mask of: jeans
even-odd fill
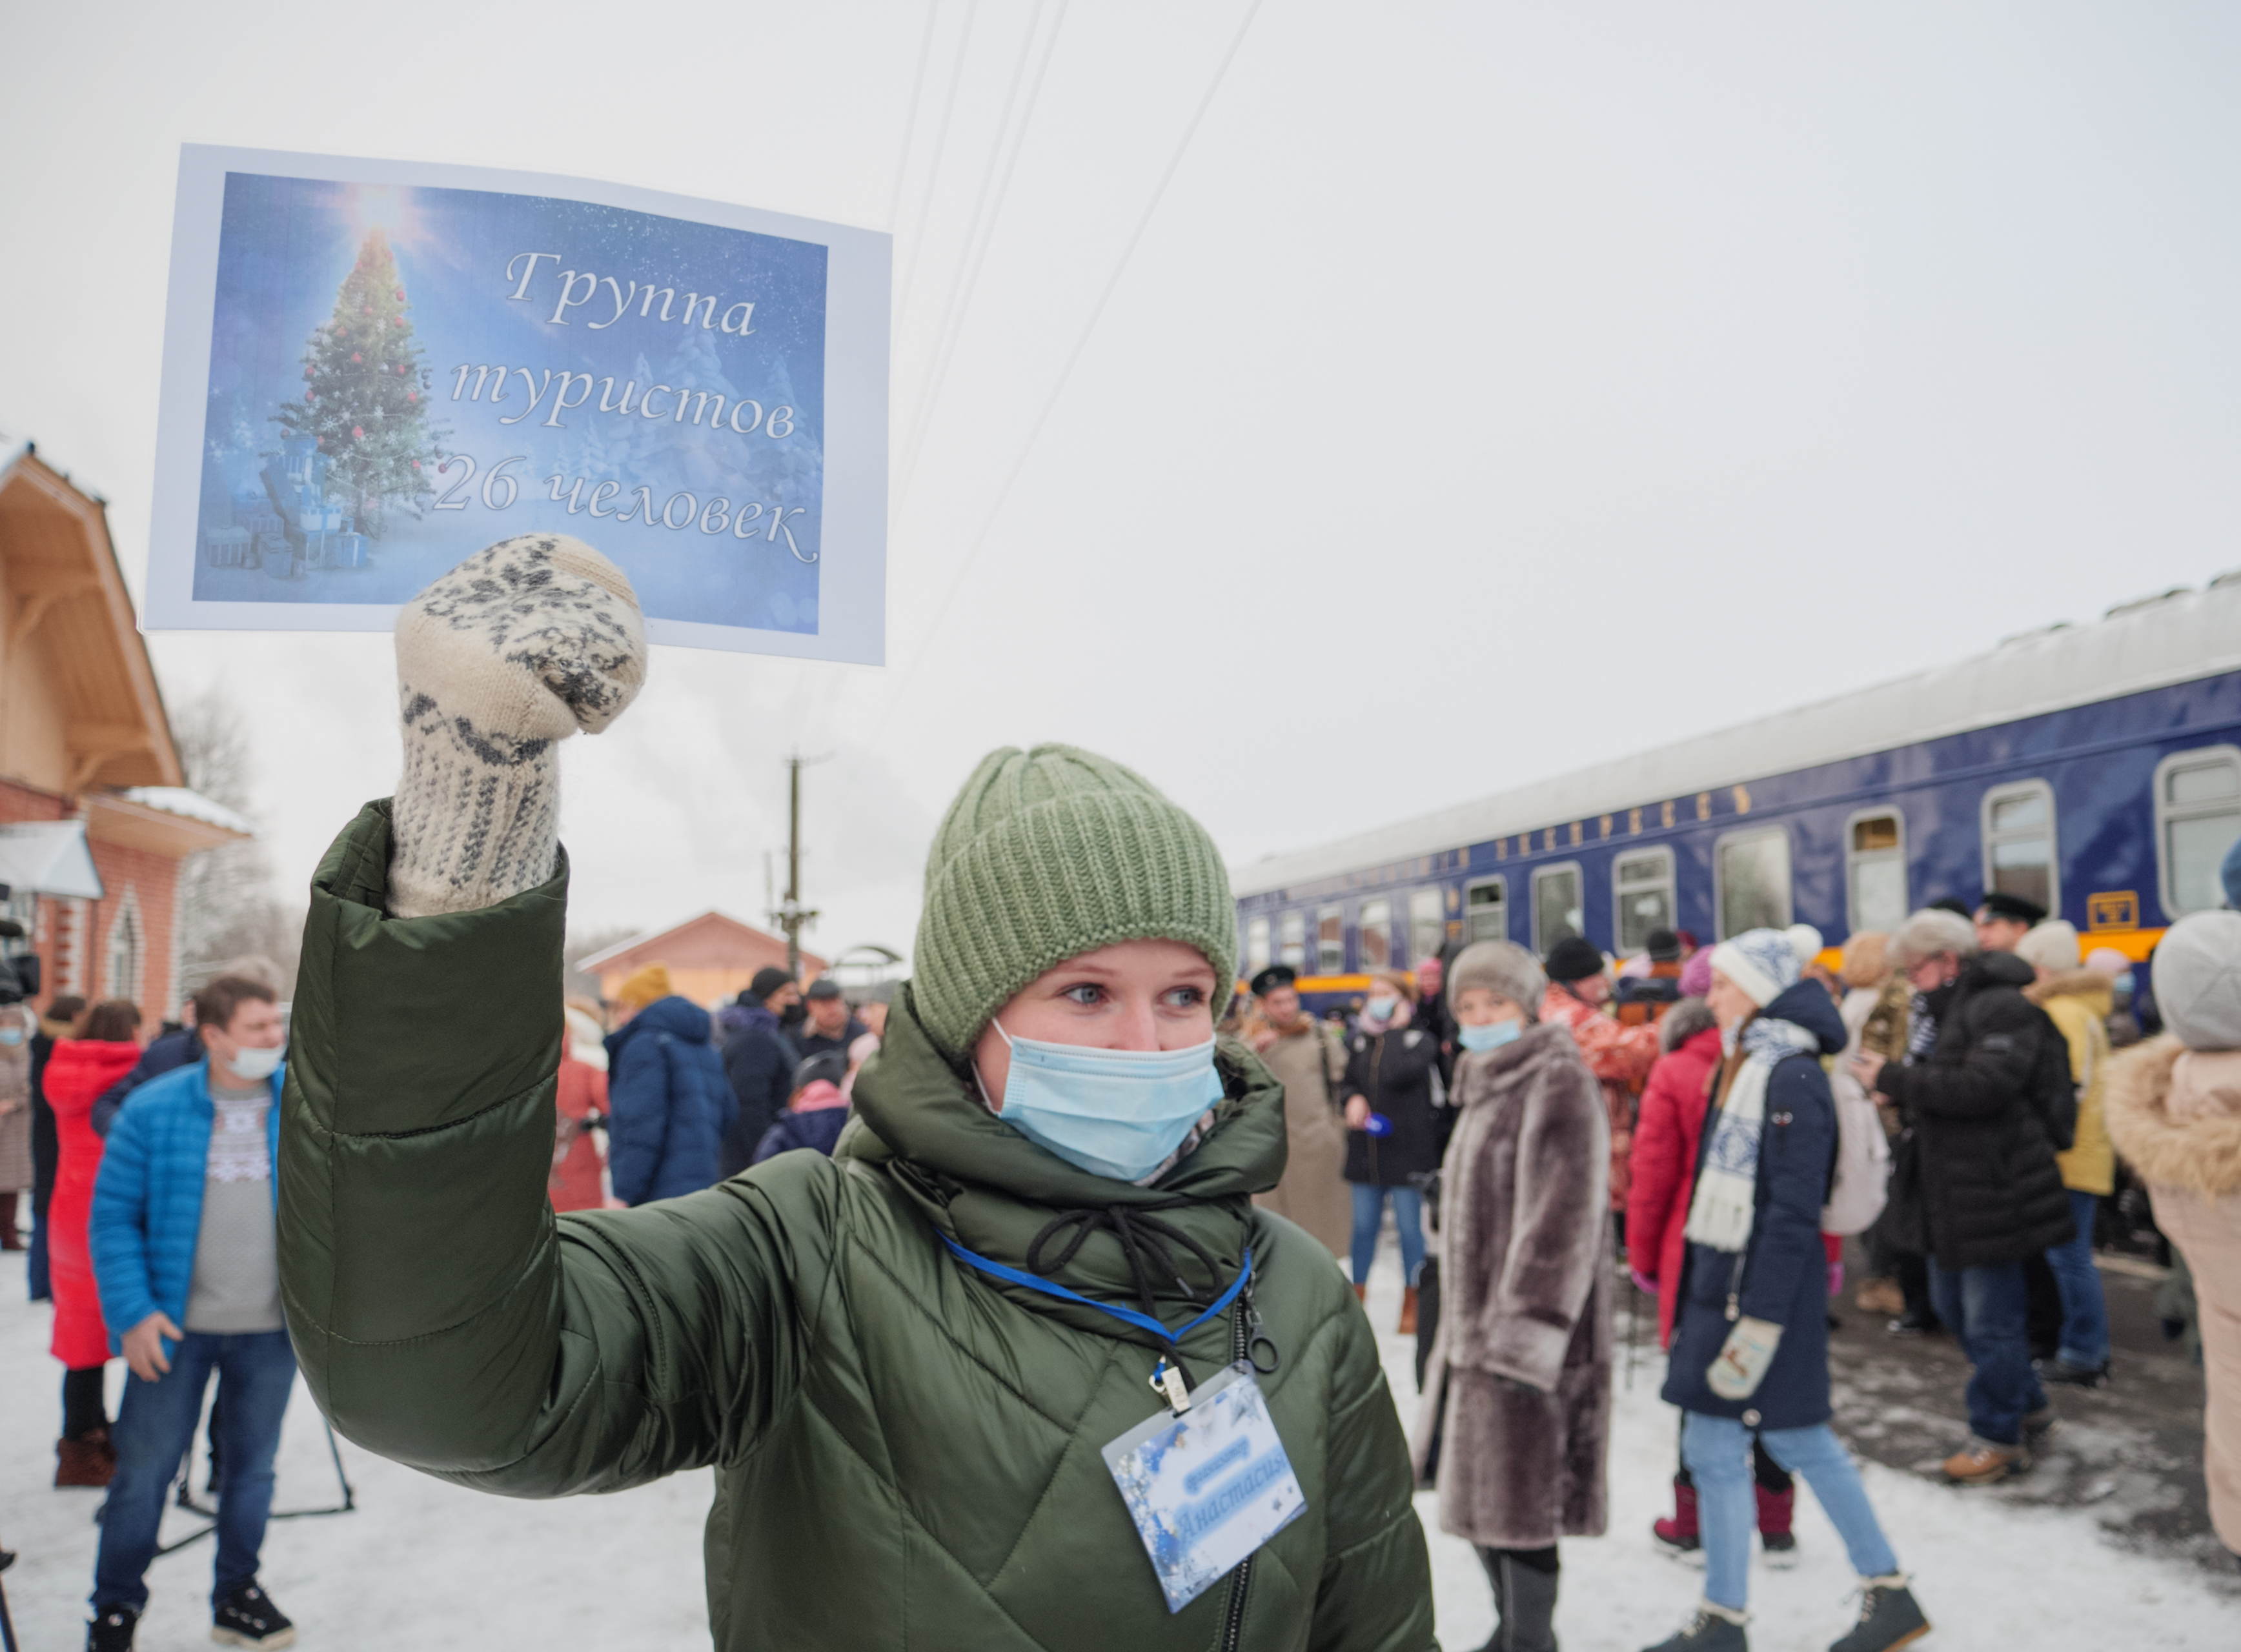
[[[1965,1400],[1972,1431],[1981,1440],[2011,1447],[2022,1442],[2024,1417],[2045,1407],[2045,1394],[2031,1365],[2026,1325],[2027,1294],[2022,1263],[2011,1262],[1950,1270],[1930,1261],[1930,1287],[1939,1316],[1960,1342],[1973,1365]]]
[[[157,1548],[159,1526],[171,1481],[191,1445],[211,1377],[216,1373],[224,1404],[217,1426],[219,1451],[218,1510],[212,1605],[254,1579],[272,1497],[273,1461],[297,1368],[288,1334],[277,1331],[231,1334],[187,1334],[171,1354],[171,1371],[153,1383],[130,1376],[112,1437],[118,1461],[103,1510],[92,1602],[97,1612],[112,1605],[143,1610],[148,1597],[144,1575]]]
[[[1750,1432],[1739,1420],[1691,1412],[1683,1418],[1682,1457],[1697,1486],[1700,1531],[1706,1560],[1706,1598],[1724,1608],[1740,1612],[1747,1606],[1749,1568],[1756,1520],[1749,1448]],[[1875,1516],[1853,1460],[1826,1423],[1802,1428],[1760,1431],[1757,1437],[1769,1455],[1788,1472],[1803,1476],[1841,1538],[1856,1572],[1863,1578],[1885,1576],[1897,1571],[1897,1562]]]
[[[1422,1191],[1415,1187],[1352,1183],[1353,1208],[1351,1260],[1353,1282],[1366,1286],[1374,1259],[1386,1200],[1390,1198],[1398,1230],[1406,1284],[1415,1286],[1425,1255]]]
[[[2045,1254],[2059,1289],[2064,1311],[2058,1356],[2070,1364],[2097,1369],[2107,1363],[2110,1354],[2110,1334],[2102,1282],[2093,1259],[2093,1236],[2099,1195],[2072,1189],[2069,1194],[2077,1235],[2068,1243],[2050,1248]]]

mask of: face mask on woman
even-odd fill
[[[1195,1122],[1223,1097],[1222,1083],[1214,1064],[1214,1040],[1175,1051],[1116,1051],[1013,1037],[996,1023],[1010,1050],[1010,1067],[998,1116],[1053,1154],[1096,1175],[1134,1183],[1151,1174],[1174,1152]]]
[[[0,1027],[0,1046],[10,1047],[20,1046],[27,1037],[26,1029],[18,1023],[11,1022]]]
[[[1465,1050],[1475,1053],[1498,1048],[1522,1036],[1522,1024],[1516,1020],[1505,1020],[1478,1026],[1464,1026],[1459,1028],[1458,1040]]]
[[[258,1082],[269,1079],[280,1065],[283,1053],[278,1047],[270,1048],[245,1047],[237,1051],[227,1062],[228,1072],[234,1077],[244,1082]]]
[[[1397,1007],[1397,997],[1390,994],[1368,997],[1364,1005],[1364,1013],[1371,1020],[1381,1022],[1391,1019]]]

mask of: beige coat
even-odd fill
[[[2064,1034],[2070,1049],[2073,1076],[2079,1087],[2075,1133],[2072,1147],[2057,1156],[2065,1187],[2105,1197],[2113,1192],[2113,1159],[2104,1120],[2106,1070],[2111,1053],[2106,1024],[2112,1009],[2112,992],[2108,978],[2094,971],[2080,969],[2050,974],[2026,991],[2026,997],[2043,1007]]]
[[[1599,1535],[1607,1525],[1606,1473],[1611,1410],[1610,1225],[1607,1214],[1609,1128],[1601,1085],[1561,1022],[1539,1022],[1508,1046],[1459,1060],[1455,1095],[1460,1115],[1442,1167],[1442,1314],[1425,1378],[1413,1450],[1420,1479],[1437,1481],[1442,1528],[1486,1548],[1539,1548],[1568,1535]]]
[[[1304,1016],[1290,1033],[1278,1033],[1259,1052],[1261,1061],[1283,1085],[1288,1147],[1285,1171],[1275,1189],[1256,1196],[1254,1202],[1301,1226],[1341,1258],[1348,1254],[1351,1231],[1351,1195],[1343,1176],[1346,1140],[1340,1096],[1332,1081],[1335,1075],[1342,1082],[1347,1057],[1337,1033]],[[1261,1024],[1248,1029],[1248,1035],[1275,1030]]]
[[[2117,1151],[2149,1185],[2157,1225],[2185,1259],[2194,1280],[2207,1390],[2204,1464],[2213,1527],[2225,1548],[2241,1554],[2241,1052],[2190,1052],[2167,1034],[2123,1052],[2111,1064],[2106,1095],[2107,1129]]]

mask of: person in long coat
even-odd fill
[[[1860,1578],[1861,1615],[1830,1652],[1888,1652],[1926,1635],[1929,1627],[1869,1502],[1856,1465],[1833,1432],[1828,1356],[1828,1273],[1819,1227],[1833,1172],[1837,1130],[1833,1095],[1819,1059],[1842,1050],[1847,1033],[1831,997],[1818,983],[1800,979],[1805,960],[1789,934],[1759,928],[1718,944],[1707,1000],[1722,1029],[1724,1055],[1702,1132],[1686,1226],[1679,1308],[1662,1397],[1683,1409],[1682,1455],[1696,1485],[1706,1565],[1703,1598],[1689,1624],[1650,1652],[1743,1652],[1754,1504],[1750,1455],[1753,1434],[1778,1464],[1805,1478],[1838,1534]]]
[[[26,1005],[0,1003],[0,1250],[24,1249],[17,1227],[18,1196],[34,1187],[36,1176],[31,1146],[30,1040],[37,1028],[36,1016]]]
[[[1600,1535],[1606,1528],[1611,1357],[1608,1123],[1601,1087],[1564,1025],[1535,1019],[1547,981],[1530,953],[1508,941],[1482,941],[1463,950],[1448,973],[1448,1003],[1457,1022],[1456,1124],[1442,1167],[1442,1314],[1428,1366],[1414,1448],[1420,1475],[1437,1481],[1442,1528],[1472,1543],[1494,1588],[1502,1652],[1553,1652],[1560,1536]]]
[[[1301,1226],[1342,1259],[1349,1253],[1352,1227],[1350,1200],[1344,1172],[1348,1141],[1341,1110],[1348,1054],[1341,1037],[1301,1009],[1292,968],[1278,964],[1259,972],[1250,985],[1258,1008],[1244,1027],[1248,1042],[1284,1087],[1288,1152],[1284,1174],[1275,1187],[1255,1197],[1254,1203]]]
[[[2167,1032],[2120,1053],[2111,1064],[2106,1090],[2106,1124],[2114,1147],[2146,1183],[2157,1222],[2192,1274],[2205,1383],[2204,1469],[2212,1527],[2224,1547],[2241,1556],[2241,913],[2221,911],[2189,915],[2171,929],[2157,952],[2155,984]]]
[[[1414,1335],[1417,1323],[1417,1284],[1424,1254],[1424,1188],[1442,1160],[1436,1108],[1445,1100],[1440,1047],[1431,1033],[1415,1024],[1414,986],[1404,974],[1388,970],[1376,973],[1348,1046],[1346,1120],[1348,1129],[1344,1176],[1352,1189],[1350,1265],[1357,1297],[1365,1294],[1387,1202],[1393,1207],[1403,1268],[1404,1288],[1398,1334]]]

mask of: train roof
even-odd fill
[[[1301,850],[1276,853],[1231,871],[1235,893],[1252,895],[1643,804],[1776,775],[2241,668],[2241,570],[2222,575],[2204,590],[2174,590],[2115,606],[2097,623],[2054,625],[2009,638],[1986,653],[1739,725]]]

